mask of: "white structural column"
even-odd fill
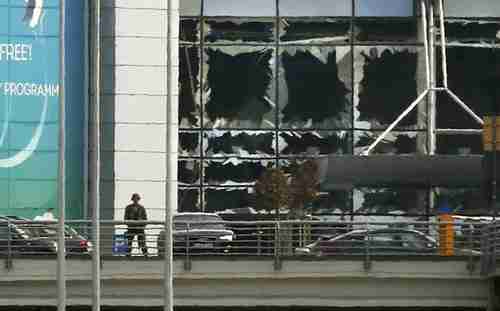
[[[93,76],[92,83],[93,94],[92,101],[92,124],[91,133],[94,146],[91,159],[92,164],[91,166],[92,170],[91,175],[93,181],[91,191],[91,196],[92,232],[92,240],[94,247],[92,254],[92,311],[99,311],[101,303],[101,279],[100,260],[101,254],[100,231],[100,160],[100,154],[101,150],[100,145],[100,106],[101,90],[100,86],[101,82],[100,58],[101,42],[101,0],[93,0],[92,39]]]
[[[65,0],[59,0],[59,10],[60,8],[59,21],[60,32],[59,47],[60,58],[59,73],[59,137],[58,182],[58,208],[59,212],[58,217],[57,244],[57,273],[58,303],[58,311],[65,311],[66,307],[66,270],[65,247],[65,236],[64,231],[65,225],[66,189],[65,158],[66,142],[65,137],[66,133],[65,118],[65,53]]]
[[[165,240],[164,293],[164,311],[173,311],[173,280],[172,215],[177,209],[178,184],[177,180],[178,140],[178,79],[179,69],[178,60],[175,56],[178,49],[179,21],[179,0],[168,0],[167,15],[167,113],[166,117],[167,121],[166,162],[166,176],[165,193],[166,197],[165,224]]]

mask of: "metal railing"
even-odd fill
[[[365,266],[368,270],[373,256],[402,256],[409,257],[426,256],[461,257],[469,261],[471,271],[481,255],[484,270],[485,254],[497,256],[496,244],[499,224],[474,222],[460,224],[440,222],[336,222],[314,221],[276,221],[234,222],[204,222],[174,223],[173,249],[174,259],[185,259],[185,268],[189,269],[193,258],[208,256],[233,257],[263,257],[275,261],[275,267],[279,269],[283,258],[309,258],[318,259],[350,256],[365,261]],[[101,257],[129,257],[133,259],[143,256],[161,258],[165,251],[164,222],[114,221],[101,221],[100,226]],[[35,257],[57,255],[57,224],[53,222],[39,222],[23,220],[0,220],[0,256],[6,258],[6,266],[10,267],[14,258],[26,256]],[[90,221],[67,221],[65,233],[66,239],[64,252],[69,256],[90,256],[94,246],[91,239],[92,225]]]
[[[496,221],[492,221],[484,226],[482,230],[481,259],[481,274],[485,276],[489,276],[496,273],[497,265],[497,261],[500,255],[500,222]]]

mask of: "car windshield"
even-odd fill
[[[178,215],[174,217],[174,229],[180,231],[187,230],[187,223],[189,223],[189,229],[214,230],[224,230],[225,227],[221,218],[215,215]]]

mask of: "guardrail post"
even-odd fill
[[[184,270],[187,271],[191,271],[192,265],[190,253],[190,225],[188,222],[186,225],[187,232],[186,239],[185,251]]]
[[[371,270],[372,266],[370,255],[370,240],[371,240],[368,224],[366,224],[365,227],[366,227],[367,233],[364,245],[365,252],[364,261],[364,266],[363,264],[364,270],[365,272],[369,272]]]
[[[12,247],[11,243],[12,239],[11,232],[11,224],[9,220],[7,220],[7,257],[5,263],[5,267],[7,270],[11,270],[13,266],[12,259]]]
[[[280,233],[281,235],[280,228],[280,223],[278,220],[275,224],[275,236],[274,243],[275,247],[274,256],[274,270],[276,271],[281,270],[282,267],[280,251],[281,246],[281,242]]]

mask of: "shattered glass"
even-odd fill
[[[199,42],[200,38],[199,31],[200,31],[199,26],[199,21],[196,19],[182,19],[180,23],[180,37],[179,39],[181,44],[188,43],[186,44]]]
[[[205,189],[205,200],[206,204],[205,209],[206,212],[217,212],[226,211],[239,208],[246,207],[251,207],[256,208],[255,200],[255,196],[253,188],[239,187],[233,187],[229,188],[223,187],[210,187]]]
[[[179,49],[179,124],[180,128],[185,128],[200,127],[200,66],[200,50],[196,47],[189,47],[181,46]]]
[[[476,135],[463,135],[455,134],[453,135],[438,135],[436,141],[437,148],[436,152],[440,154],[461,155],[478,154],[478,155],[483,153],[483,145],[482,138],[480,134]]]
[[[354,71],[354,102],[355,128],[362,129],[378,129],[387,128],[417,97],[418,80],[425,72],[419,61],[419,48],[410,46],[368,46],[355,48]],[[414,130],[425,128],[425,122],[421,122],[418,109],[415,109],[399,123],[396,129]]]
[[[201,172],[201,168],[200,161],[194,160],[178,160],[178,177],[179,185],[194,185],[200,183]]]
[[[272,167],[275,161],[263,160],[253,160],[234,158],[229,159],[213,160],[208,160],[204,162],[204,183],[212,185],[237,186],[253,184],[262,174],[266,168]]]
[[[317,215],[319,214],[323,215],[334,214],[352,214],[352,191],[336,190],[338,191],[326,192],[320,192],[318,197],[311,205],[310,212]]]
[[[281,155],[292,156],[308,156],[334,154],[350,154],[352,149],[352,139],[350,131],[340,131],[336,132],[326,131],[288,131],[286,132],[281,132],[279,136],[279,151]]]
[[[324,44],[346,44],[350,42],[350,34],[351,24],[349,20],[331,19],[316,19],[312,20],[306,19],[289,19],[282,18],[280,24],[280,39],[283,45],[288,44],[315,44],[319,45]]]
[[[241,157],[275,157],[275,132],[259,131],[230,131],[212,130],[210,131],[205,131],[205,137],[206,143],[204,143],[205,148],[204,155],[210,157],[226,157],[230,156]]]
[[[274,32],[274,24],[273,20],[245,19],[222,19],[210,19],[206,20],[204,38],[207,43],[227,44],[242,43],[268,43],[273,42],[275,37]]]
[[[339,129],[352,128],[352,116],[351,93],[350,89],[352,81],[352,56],[348,47],[287,47],[281,54],[281,63],[279,79],[279,95],[281,128],[308,129],[308,128]]]
[[[460,20],[448,20],[446,23],[446,35],[447,43],[452,45],[467,44],[496,44],[500,43],[500,23],[497,21],[482,21]]]
[[[200,136],[199,132],[179,131],[179,156],[200,156],[201,149],[200,148]]]
[[[178,212],[201,212],[200,199],[200,193],[199,188],[179,188],[178,193]]]
[[[407,214],[418,215],[423,215],[428,213],[428,190],[405,187],[377,188],[372,188],[364,187],[354,189],[354,212],[357,214],[382,214],[403,215]]]
[[[372,150],[371,154],[424,154],[426,150],[427,137],[427,133],[423,131],[419,132],[404,132],[392,131]],[[382,132],[376,131],[355,131],[354,138],[354,150],[355,154],[359,154],[366,150],[377,138]]]
[[[213,47],[205,49],[206,57],[206,81],[204,86],[205,116],[205,127],[222,128],[271,128],[275,126],[274,77],[274,70],[275,54],[273,49],[262,47],[236,47]]]
[[[418,24],[416,20],[412,19],[383,20],[375,19],[371,19],[367,20],[363,19],[358,19],[354,21],[354,36],[356,41],[366,43],[382,43],[386,42],[395,43],[412,43],[423,42],[423,40],[418,40],[417,37],[418,32],[417,29]]]

